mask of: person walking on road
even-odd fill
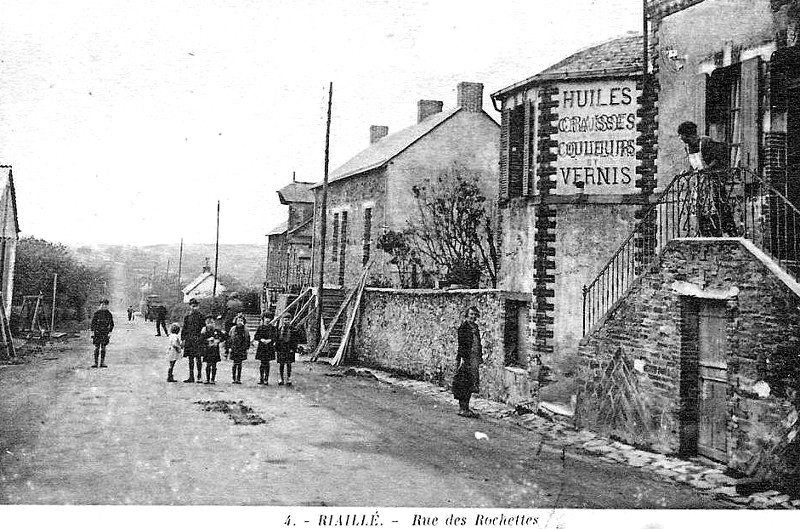
[[[221,360],[220,350],[220,346],[224,341],[224,336],[221,330],[216,326],[213,316],[208,316],[202,332],[206,345],[204,357],[206,365],[206,384],[216,384],[217,363]]]
[[[466,417],[475,418],[479,415],[471,410],[469,406],[472,393],[477,393],[479,389],[479,365],[483,362],[481,341],[479,329],[476,321],[480,314],[476,307],[470,307],[467,311],[465,320],[459,327],[457,332],[458,346],[456,360],[456,371],[453,381],[452,388],[454,396],[459,402],[459,415]]]
[[[92,342],[95,346],[94,353],[94,361],[93,368],[106,368],[105,360],[106,348],[110,340],[110,335],[114,327],[113,317],[108,308],[109,303],[107,299],[101,299],[98,310],[93,315],[90,327],[92,334]]]
[[[191,299],[189,303],[190,307],[190,313],[185,316],[181,333],[181,339],[184,351],[184,357],[188,357],[189,371],[189,376],[184,382],[186,383],[195,382],[194,369],[196,364],[197,370],[197,383],[202,383],[202,357],[206,345],[202,336],[202,330],[205,324],[205,317],[199,310],[199,304],[196,299]]]
[[[228,341],[230,352],[230,357],[233,362],[232,371],[233,384],[241,384],[242,363],[247,357],[248,350],[251,344],[251,340],[249,332],[245,326],[245,321],[244,317],[240,316],[235,319],[235,325],[230,329],[229,334]]]
[[[161,336],[162,327],[166,336],[168,333],[166,325],[167,311],[166,306],[160,305],[155,307],[156,325],[156,336]]]
[[[268,385],[269,374],[270,370],[270,361],[275,360],[275,341],[277,336],[277,332],[274,326],[269,324],[273,316],[272,314],[266,312],[261,315],[261,324],[257,329],[254,336],[254,341],[258,344],[256,355],[256,359],[260,361],[260,376],[259,385]]]
[[[295,360],[295,355],[297,350],[298,340],[297,332],[291,325],[291,315],[287,312],[282,314],[277,331],[276,342],[276,355],[279,366],[279,370],[280,380],[277,384],[291,386],[292,365]],[[284,370],[286,375],[284,379]]]
[[[167,379],[167,382],[177,382],[174,378],[173,372],[174,366],[181,354],[180,333],[180,326],[173,323],[170,329],[169,342],[167,353],[167,357],[169,364]]]
[[[127,309],[127,314],[128,320],[129,322],[133,321],[133,314],[134,312],[133,307],[129,305],[129,306]]]

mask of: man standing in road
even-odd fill
[[[202,335],[202,331],[205,325],[205,317],[199,310],[199,304],[196,299],[191,299],[189,303],[190,307],[190,313],[185,316],[183,326],[181,332],[181,339],[184,350],[184,357],[188,357],[189,367],[189,378],[183,381],[187,383],[195,382],[194,369],[196,364],[197,370],[197,383],[202,383],[202,361],[204,350],[206,343]]]
[[[128,321],[131,322],[133,319],[133,313],[134,311],[132,305],[129,305],[128,309],[127,310]]]
[[[163,328],[165,336],[169,334],[167,330],[166,323],[167,311],[166,306],[162,305],[157,305],[154,310],[156,318],[156,336],[161,336],[161,329]]]
[[[107,299],[102,299],[98,309],[94,314],[91,323],[92,341],[95,346],[93,368],[106,368],[105,360],[106,348],[109,342],[109,336],[114,327],[113,317],[108,308],[109,303]]]

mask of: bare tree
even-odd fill
[[[477,185],[479,173],[456,167],[441,173],[421,186],[414,186],[412,190],[417,202],[418,218],[409,223],[417,251],[431,260],[447,282],[476,287],[480,284],[481,276],[485,275],[494,288],[496,286],[498,258],[496,246],[496,231],[494,219],[487,207],[487,200]]]

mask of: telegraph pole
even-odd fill
[[[220,209],[220,202],[218,199],[217,208],[216,233],[215,252],[215,256],[214,279],[213,286],[212,297],[216,297],[217,281],[218,266],[219,244],[219,231]]]
[[[329,164],[330,131],[331,123],[332,95],[332,81],[329,86],[329,97],[328,101],[326,133],[324,164],[324,173],[320,213],[320,217],[319,262],[317,273],[317,299],[316,322],[315,332],[316,336],[316,343],[319,344],[322,338],[322,310],[323,304],[324,272],[327,211],[327,196]]]
[[[180,286],[182,282],[182,264],[183,242],[183,238],[181,238],[180,245],[179,255],[178,276],[178,285],[180,288]]]

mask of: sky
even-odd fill
[[[437,99],[454,108],[458,81],[483,82],[486,112],[499,121],[488,94],[531,76],[581,49],[641,28],[640,0],[496,0],[480,2],[467,0],[98,0],[0,0],[0,164],[13,166],[21,234],[69,244],[107,244],[206,243],[215,241],[216,203],[220,200],[220,243],[265,244],[265,234],[286,219],[286,207],[281,205],[275,192],[293,180],[321,182],[323,175],[328,83],[333,83],[330,171],[369,146],[369,125],[388,125],[391,134],[415,123],[418,99]]]

